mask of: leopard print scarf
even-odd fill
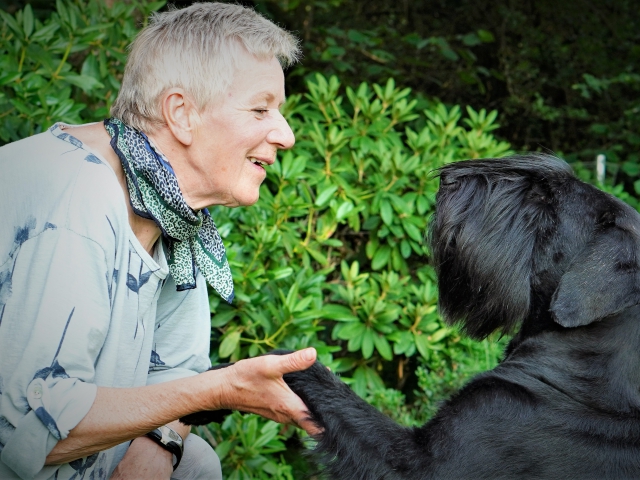
[[[124,170],[132,207],[136,214],[154,221],[160,228],[169,251],[169,268],[179,291],[196,288],[196,266],[200,269],[206,279],[221,297],[231,304],[234,294],[233,281],[224,246],[216,227],[207,209],[193,211],[186,203],[180,190],[174,171],[166,158],[145,134],[127,125],[115,118],[104,119],[104,126],[112,138],[110,144],[120,159]]]

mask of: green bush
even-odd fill
[[[119,89],[126,56],[125,49],[149,14],[164,5],[165,1],[155,2],[132,0],[126,3],[115,3],[111,9],[102,2],[71,2],[56,0],[57,11],[43,22],[35,17],[30,4],[13,16],[1,10],[0,47],[0,140],[5,143],[39,133],[58,121],[74,124],[101,120],[106,117]]]
[[[258,204],[249,208],[212,208],[212,213],[225,240],[236,286],[236,300],[229,306],[212,293],[212,362],[232,360],[257,355],[275,348],[317,347],[321,360],[351,385],[355,392],[406,426],[419,424],[431,415],[439,401],[474,373],[494,366],[503,342],[473,342],[460,336],[457,330],[444,325],[436,312],[437,292],[423,239],[438,184],[431,171],[446,163],[467,158],[492,157],[508,154],[509,145],[494,138],[497,113],[432,103],[420,112],[410,90],[397,87],[392,79],[383,85],[362,83],[357,89],[342,88],[337,78],[317,75],[304,92],[290,94],[283,110],[298,138],[295,148],[282,154],[269,170]],[[136,31],[136,24],[163,3],[144,4],[141,0],[108,8],[101,3],[57,0],[57,12],[43,22],[35,18],[29,6],[12,16],[0,11],[3,22],[0,32],[0,139],[5,143],[42,131],[57,120],[75,123],[100,120],[105,117],[118,89],[128,43]],[[299,431],[254,416],[235,414],[221,424],[196,429],[216,447],[228,479],[297,478],[308,468],[300,452]]]

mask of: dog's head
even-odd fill
[[[498,159],[464,161],[447,165],[440,169],[440,189],[437,196],[436,212],[430,224],[429,240],[440,289],[439,305],[444,318],[451,323],[460,323],[469,335],[481,338],[496,330],[512,331],[519,322],[532,315],[549,315],[552,320],[563,327],[574,327],[588,324],[640,303],[640,216],[625,203],[577,179],[564,161],[545,155],[528,155]]]

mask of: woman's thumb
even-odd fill
[[[283,373],[287,373],[307,369],[315,362],[317,355],[315,348],[309,347],[284,356],[285,361],[283,365]]]

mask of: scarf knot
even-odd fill
[[[168,160],[146,135],[115,118],[104,119],[104,126],[112,138],[110,144],[122,163],[132,208],[136,214],[154,221],[160,229],[169,251],[169,269],[179,291],[196,288],[196,267],[200,270],[208,282],[224,300],[230,303],[234,296],[233,281],[224,246],[216,227],[207,209],[193,211],[186,202],[180,190],[176,176]]]

